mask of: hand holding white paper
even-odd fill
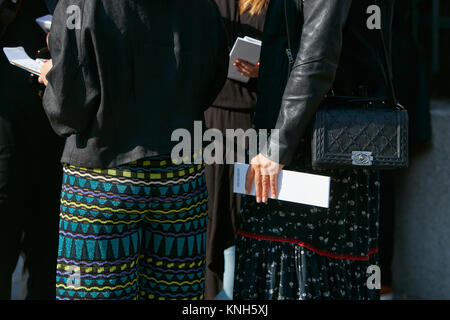
[[[236,68],[233,64],[237,59],[241,59],[253,64],[255,64],[260,61],[260,57],[262,42],[256,39],[249,37],[241,38],[239,37],[236,41],[230,53],[230,60],[228,74],[228,78],[248,84],[249,78],[239,73]]]
[[[278,183],[279,189],[278,200],[286,201],[318,207],[329,208],[331,178],[325,176],[282,170],[280,174]],[[246,194],[245,185],[247,171],[250,165],[239,163],[235,163],[234,174],[234,193],[242,194]],[[255,188],[253,183],[251,195],[255,196]]]
[[[23,47],[7,48],[6,46],[3,50],[10,63],[18,67],[34,74],[40,76],[40,69],[43,63],[41,60],[34,60],[29,57],[25,51]]]

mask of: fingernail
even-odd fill
[[[257,203],[261,203],[261,198],[258,198],[256,199]]]

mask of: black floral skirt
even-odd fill
[[[279,300],[342,299],[359,300],[368,300],[379,299],[379,291],[373,280],[373,273],[378,263],[378,229],[380,184],[378,171],[360,170],[340,170],[314,171],[304,165],[302,159],[297,159],[296,164],[285,169],[331,176],[332,180],[331,184],[330,207],[326,209],[273,200],[269,200],[268,204],[257,204],[254,197],[247,196],[243,197],[241,207],[241,223],[237,241],[236,263],[234,299]]]

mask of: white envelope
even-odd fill
[[[291,202],[325,208],[329,208],[331,178],[326,176],[317,175],[284,170],[280,174],[278,184],[279,191],[278,200]],[[245,187],[246,175],[249,165],[240,163],[235,163],[234,172],[234,193],[241,194],[246,194]],[[255,188],[253,183],[251,195],[255,196]],[[272,199],[271,192],[268,193]]]

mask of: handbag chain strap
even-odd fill
[[[290,68],[288,69],[290,70],[295,61],[292,52],[292,48],[291,43],[289,26],[288,21],[288,15],[287,11],[286,0],[284,0],[284,8],[285,22],[287,39],[288,45],[288,49],[287,47],[286,52],[288,59]]]
[[[386,82],[389,89],[389,97],[393,105],[398,109],[404,109],[404,107],[400,104],[396,98],[395,88],[393,82],[393,76],[389,61],[388,54],[384,34],[382,29],[380,29],[379,32],[381,42],[383,59],[382,63],[382,67]],[[284,0],[284,8],[285,22],[287,38],[287,43],[288,47],[286,50],[286,52],[290,66],[289,70],[290,70],[295,61],[293,57],[289,26],[288,12],[287,9],[286,0]],[[345,99],[350,98],[356,102],[367,101],[383,101],[384,99],[377,98],[375,99],[362,98],[348,97],[339,97],[335,97]],[[375,0],[376,3],[379,7],[379,1]],[[303,5],[304,0],[301,0]]]
[[[386,75],[386,82],[387,82],[390,95],[391,103],[400,109],[404,109],[404,108],[399,102],[396,97],[396,94],[394,85],[392,67],[392,63],[390,63],[387,47],[384,34],[382,27],[380,30],[379,28],[379,33],[381,42],[383,59],[382,58],[384,65],[384,71]],[[375,0],[376,5],[380,8],[379,0]]]

